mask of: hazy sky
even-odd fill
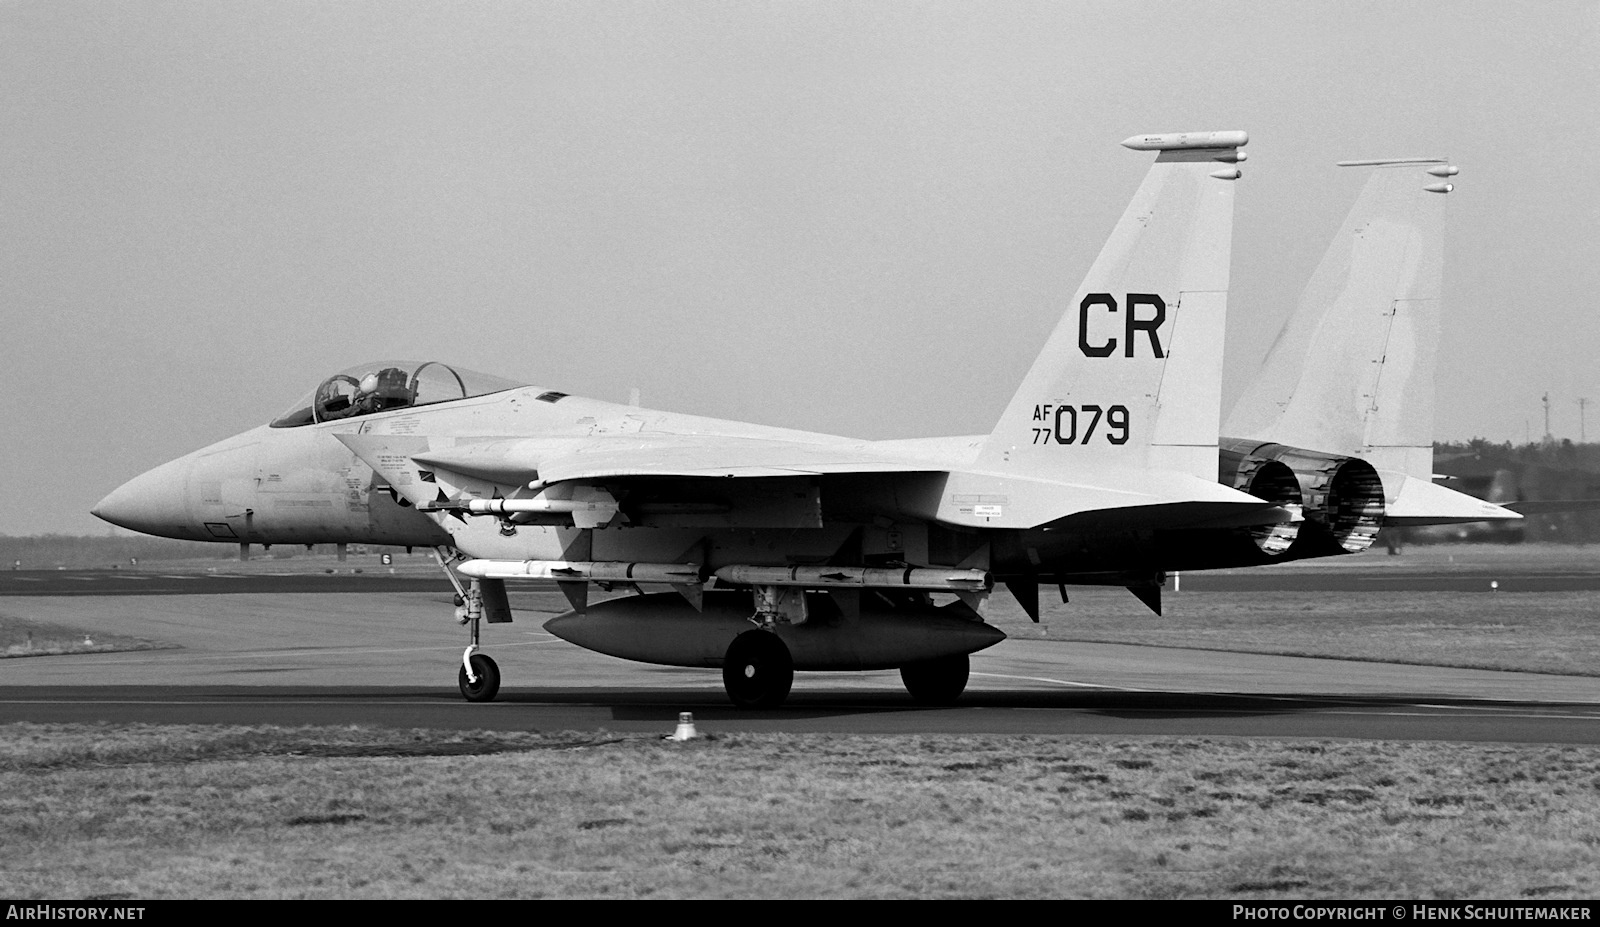
[[[619,402],[636,386],[647,406],[872,438],[988,432],[1152,160],[1117,143],[1139,132],[1246,129],[1253,138],[1238,191],[1226,404],[1253,372],[1366,177],[1332,164],[1351,157],[1450,156],[1462,169],[1449,213],[1438,438],[1520,440],[1544,432],[1540,396],[1549,391],[1555,435],[1579,437],[1579,397],[1591,398],[1588,435],[1600,439],[1600,175],[1586,164],[1600,149],[1600,2],[774,2],[0,2],[0,533],[105,533],[88,507],[142,470],[272,418],[332,371],[377,357],[429,358]]]

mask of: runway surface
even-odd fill
[[[973,656],[970,687],[955,708],[927,709],[910,703],[895,672],[797,674],[791,700],[777,712],[744,712],[728,706],[717,671],[634,664],[581,650],[542,631],[543,621],[567,608],[556,592],[517,592],[515,623],[485,628],[486,650],[499,662],[505,682],[498,702],[474,705],[461,700],[454,683],[466,633],[450,620],[451,601],[441,579],[420,575],[311,573],[286,578],[260,575],[49,571],[0,582],[0,612],[97,633],[115,633],[177,645],[169,649],[0,660],[0,721],[313,725],[356,724],[447,729],[598,730],[670,733],[680,711],[691,711],[702,731],[1138,736],[1319,737],[1524,743],[1600,744],[1600,679],[1051,640],[1009,640]],[[1441,576],[1411,570],[1410,585],[1430,590]],[[1361,583],[1360,576],[1327,574],[1315,581]]]

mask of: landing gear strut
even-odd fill
[[[903,684],[916,703],[928,705],[948,705],[954,703],[964,690],[970,671],[969,655],[961,654],[902,666],[900,670]]]
[[[793,663],[788,648],[776,634],[763,630],[750,630],[738,635],[730,645],[724,659],[723,678],[726,691],[731,701],[740,708],[768,709],[779,707],[787,696],[793,683]]]
[[[472,589],[465,588],[448,566],[449,561],[441,549],[435,548],[435,558],[456,590],[456,616],[459,623],[470,626],[470,644],[463,653],[458,676],[458,686],[463,697],[470,702],[491,702],[498,693],[501,677],[497,664],[490,656],[477,652],[480,644],[480,626],[485,610],[482,593],[478,582],[474,582]]]

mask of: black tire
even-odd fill
[[[791,689],[793,680],[793,662],[787,647],[777,635],[767,631],[754,630],[741,633],[730,645],[724,659],[723,676],[726,692],[736,707],[754,709],[771,709],[781,705]]]
[[[474,654],[470,659],[474,674],[478,677],[475,683],[469,682],[466,667],[461,667],[458,677],[461,695],[469,702],[488,702],[494,700],[500,686],[500,673],[497,665],[491,657],[481,654]]]
[[[900,668],[903,684],[914,701],[920,704],[933,705],[952,705],[963,692],[970,674],[970,662],[967,654],[960,655],[905,665]]]

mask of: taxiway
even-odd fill
[[[1003,733],[1096,736],[1320,737],[1600,744],[1600,678],[1504,672],[1053,640],[1010,640],[974,655],[969,689],[954,708],[930,709],[911,704],[895,672],[798,674],[790,701],[778,712],[743,712],[728,706],[717,671],[640,665],[584,651],[543,632],[543,621],[567,608],[559,592],[527,591],[513,595],[516,622],[486,629],[485,647],[499,661],[505,682],[498,702],[465,704],[453,685],[464,633],[449,620],[450,598],[437,579],[344,573],[296,576],[185,574],[80,578],[58,571],[33,581],[26,596],[6,584],[0,611],[48,623],[163,642],[167,649],[8,659],[0,663],[0,721],[244,724],[365,724],[450,729],[670,731],[679,711],[692,711],[703,730],[880,733]],[[113,584],[151,584],[146,595],[113,590]]]

